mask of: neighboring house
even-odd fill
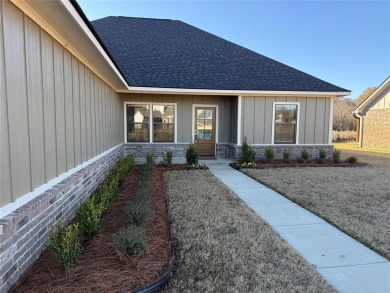
[[[385,150],[390,150],[390,77],[388,77],[380,86],[357,107],[353,112],[354,116],[359,119],[358,127],[359,135],[359,147],[380,149]]]
[[[67,0],[40,1],[4,0],[0,2],[0,143],[1,147],[0,242],[0,292],[6,291],[39,255],[45,247],[49,226],[61,220],[68,220],[74,216],[76,204],[86,199],[121,157],[129,152],[141,157],[150,151],[160,155],[163,151],[172,150],[175,156],[183,156],[190,143],[194,141],[201,155],[239,159],[240,145],[245,136],[255,148],[259,157],[267,146],[274,148],[279,157],[284,148],[290,148],[296,157],[304,147],[314,154],[322,147],[331,152],[332,108],[334,97],[348,95],[349,91],[321,80],[179,21],[120,17],[109,17],[90,23],[76,2]]]

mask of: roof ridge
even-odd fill
[[[93,20],[95,21],[107,18],[122,18],[139,19],[153,20],[164,21],[179,21],[177,20],[166,18],[158,18],[148,17],[132,16],[116,15],[118,16],[112,15],[111,16],[107,16],[99,19]]]

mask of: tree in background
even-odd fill
[[[333,133],[333,141],[348,141],[355,140],[356,136],[356,129],[357,119],[352,115],[352,111],[358,107],[362,102],[376,90],[376,87],[369,87],[360,95],[354,100],[349,99],[344,97],[340,97],[336,98],[334,102]]]
[[[356,107],[354,102],[351,100],[347,98],[343,97],[337,97],[334,102],[334,111],[333,130],[338,131],[354,131],[356,128],[356,119],[353,117],[352,112]]]
[[[357,97],[354,101],[355,106],[357,107],[369,96],[378,88],[376,87],[368,87],[361,95]]]

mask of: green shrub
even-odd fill
[[[242,154],[241,158],[241,162],[244,163],[251,163],[255,160],[256,152],[253,148],[247,141],[247,137],[245,137],[242,144],[241,149],[241,154]]]
[[[326,158],[326,150],[324,149],[320,149],[319,152],[319,158],[325,160]]]
[[[309,156],[309,155],[308,151],[304,149],[304,150],[301,151],[301,157],[304,161],[305,162],[308,160]]]
[[[273,161],[274,157],[274,151],[273,149],[268,147],[268,148],[265,149],[264,162],[269,163]]]
[[[356,163],[358,161],[357,157],[353,156],[349,156],[351,157],[348,157],[345,161],[352,164]]]
[[[289,149],[284,149],[283,152],[283,162],[289,164],[291,160],[291,153]]]
[[[325,162],[326,158],[326,151],[324,149],[320,149],[319,152],[319,158],[315,161],[319,164],[323,164]]]
[[[78,239],[78,228],[79,224],[76,223],[69,225],[65,228],[64,222],[62,221],[57,225],[51,228],[49,232],[49,240],[48,247],[52,254],[59,264],[61,269],[64,271],[68,269],[77,265],[78,263],[81,252],[81,247],[80,243]]]
[[[80,224],[80,228],[86,241],[90,240],[96,235],[98,235],[103,226],[103,214],[105,211],[106,206],[103,204],[96,204],[94,199],[92,196],[86,203],[78,205],[77,212],[78,223]]]
[[[165,167],[166,167],[172,164],[172,159],[173,155],[172,151],[167,151],[166,154],[162,153],[163,159],[160,163],[160,165],[164,166]]]
[[[115,235],[114,243],[117,249],[124,254],[129,257],[142,251],[146,248],[147,243],[145,234],[142,228],[134,225],[129,225],[131,226],[121,228]]]
[[[332,155],[333,159],[336,164],[340,162],[340,160],[341,150],[334,149]]]
[[[149,164],[153,164],[154,166],[155,162],[155,161],[157,157],[156,155],[152,153],[148,153],[145,158],[146,158],[146,163]]]
[[[195,148],[194,144],[191,143],[187,150],[186,151],[186,160],[188,165],[198,164],[198,159],[199,155]]]
[[[197,163],[195,164],[187,165],[186,170],[209,170],[209,168],[206,164],[202,163]]]
[[[149,200],[145,197],[138,196],[131,201],[130,201],[128,205],[125,214],[126,212],[126,223],[129,225],[133,224],[139,226],[143,225],[151,216],[152,214],[152,209],[151,211]]]

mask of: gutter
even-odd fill
[[[81,7],[77,2],[76,0],[69,0],[70,4],[72,5],[84,22],[95,38],[107,55],[111,60],[111,61],[119,72],[124,80],[126,81],[126,86],[129,87],[129,84],[125,78],[125,76],[118,65],[113,57],[94,28],[92,24],[87,17]]]
[[[357,119],[359,119],[359,147],[362,148],[363,134],[363,125],[364,117],[363,113],[356,112],[352,112],[353,116]]]

